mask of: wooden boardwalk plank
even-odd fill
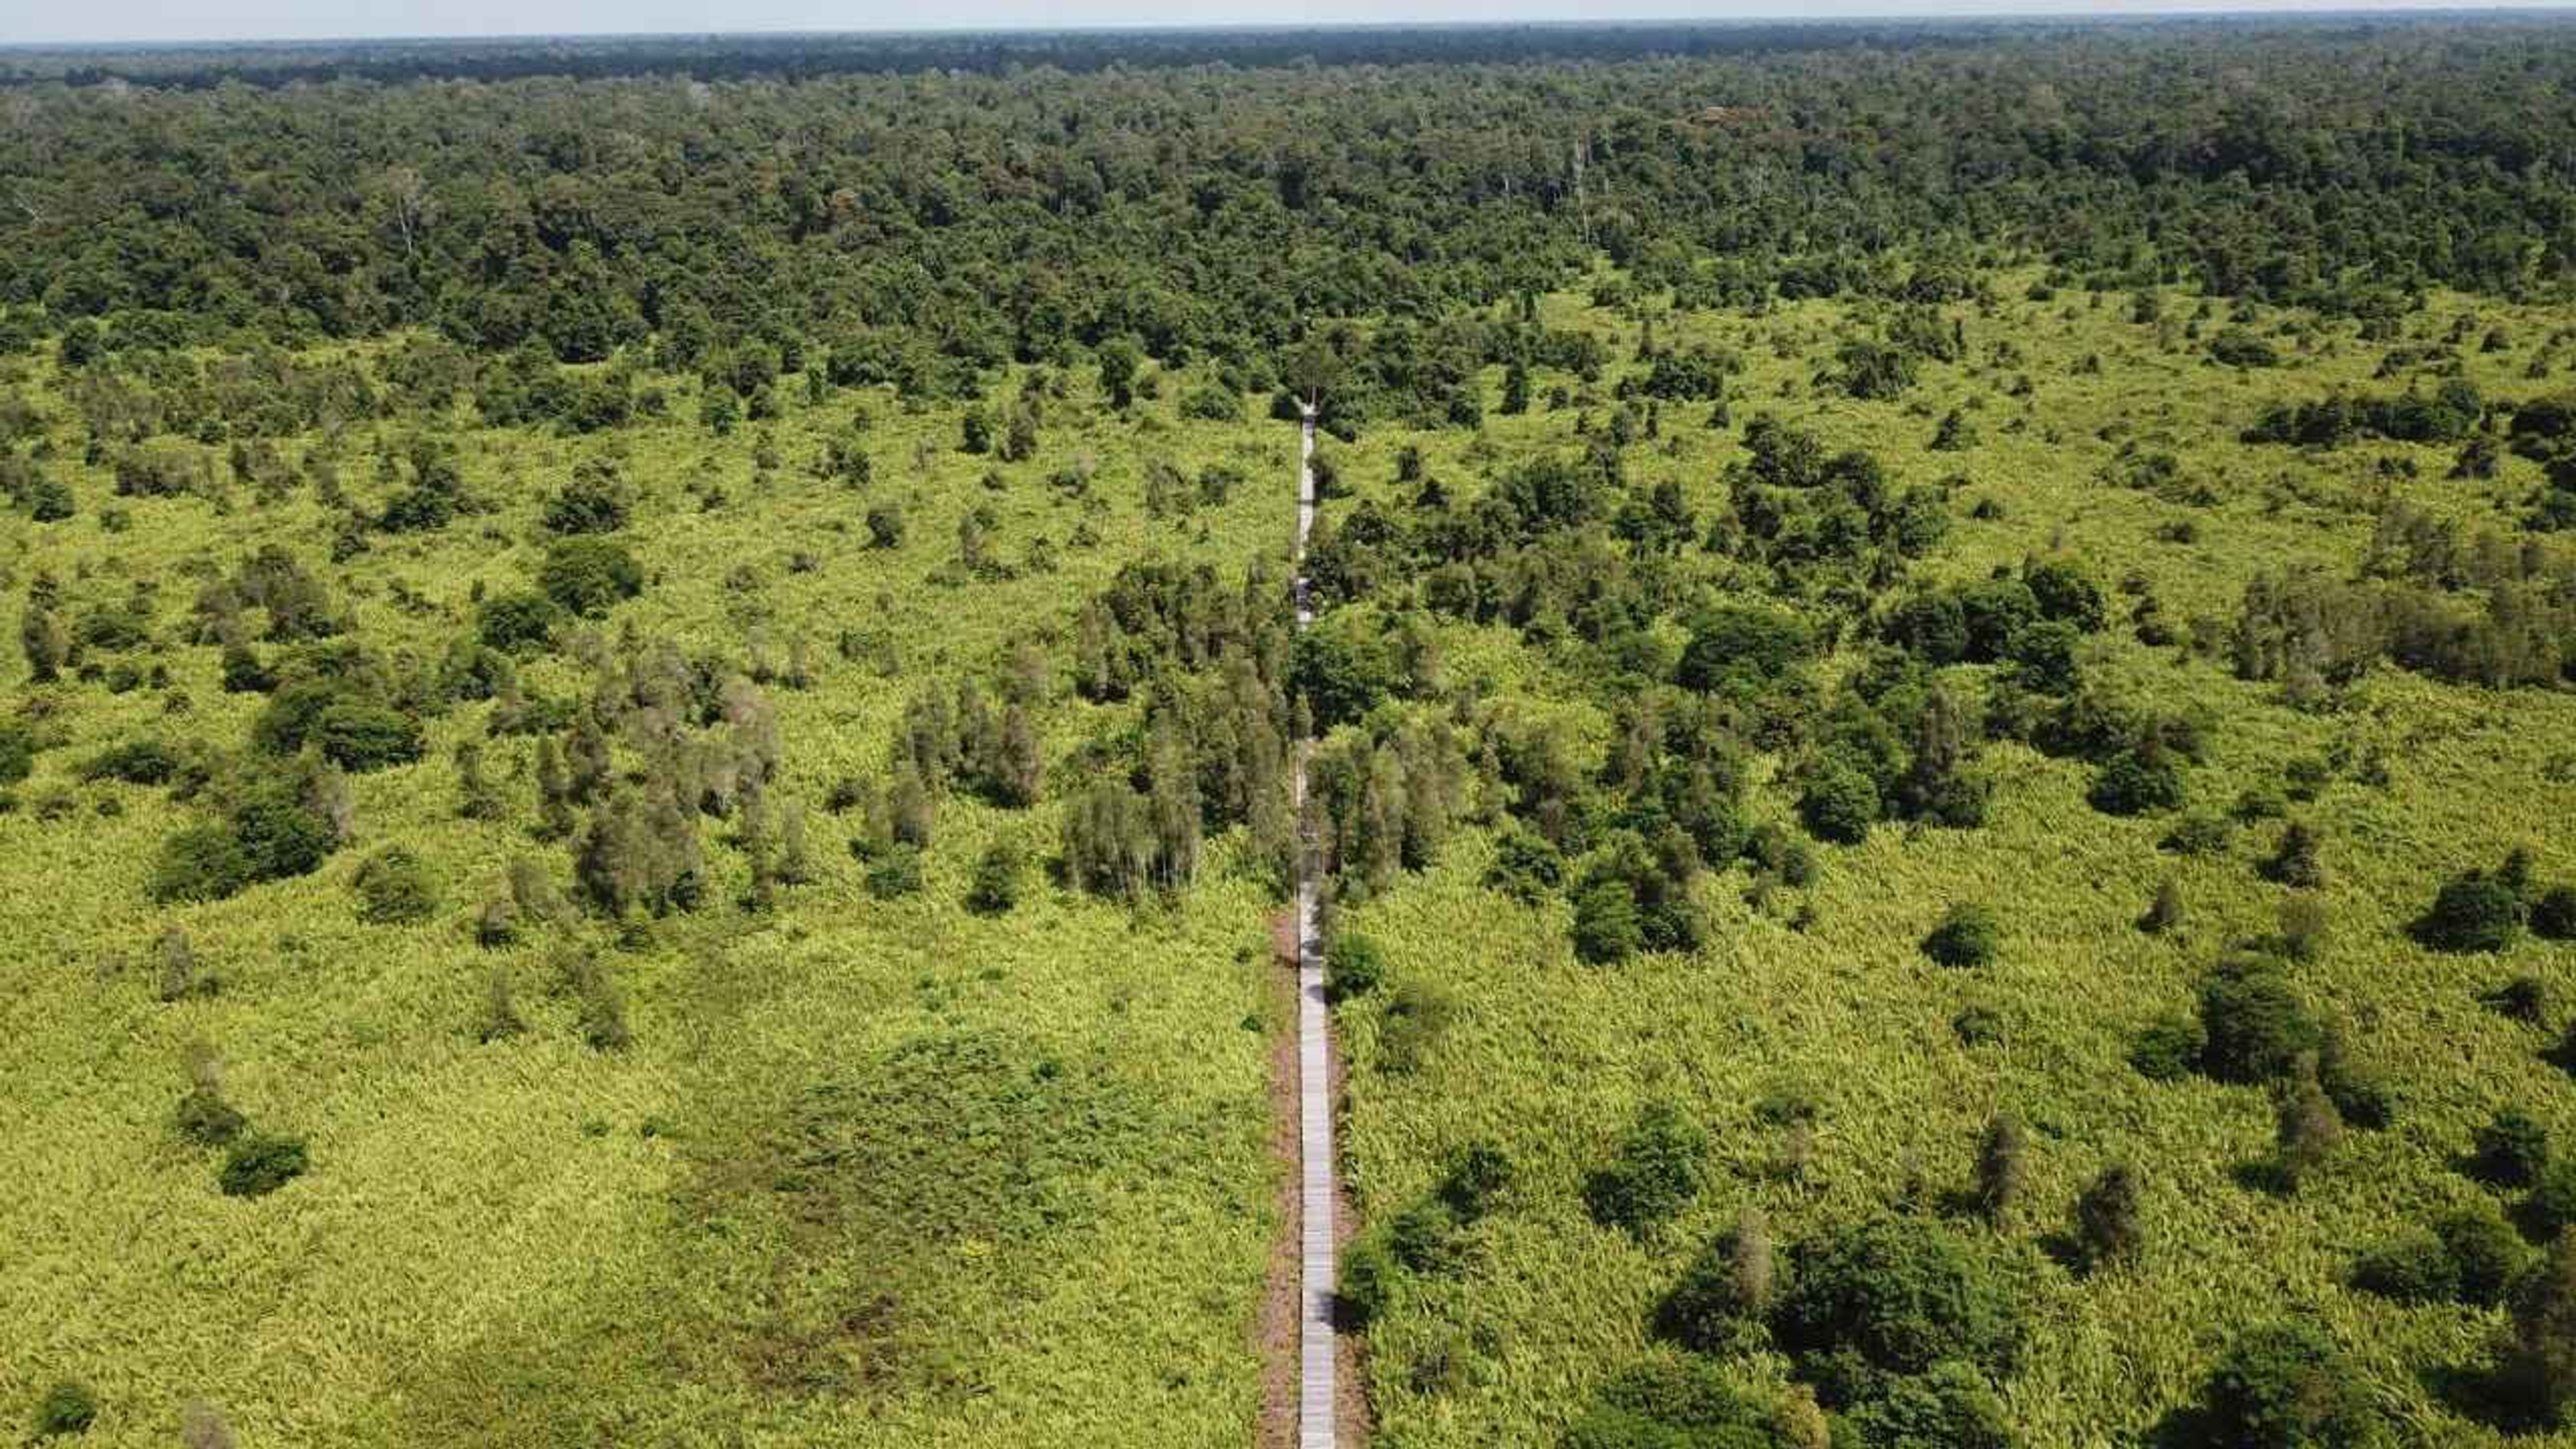
[[[1335,1286],[1337,1282],[1335,1224],[1338,1199],[1330,1075],[1329,1017],[1317,924],[1317,887],[1310,824],[1306,818],[1306,779],[1311,740],[1296,743],[1295,800],[1300,827],[1297,880],[1299,1113],[1301,1230],[1298,1449],[1334,1449],[1337,1444],[1337,1348],[1334,1327]],[[1298,628],[1303,631],[1315,618],[1309,586],[1303,570],[1307,542],[1317,508],[1313,467],[1315,415],[1311,405],[1303,410],[1298,490],[1295,598]]]

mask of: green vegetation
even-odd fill
[[[1380,1440],[1404,1447],[2556,1443],[2576,1402],[2576,957],[2576,234],[2575,31],[2547,19],[2372,23],[1481,31],[12,54],[0,62],[0,577],[24,666],[0,683],[0,1077],[29,1109],[0,1124],[0,1241],[26,1245],[0,1319],[0,1394],[42,1436],[373,1445],[1245,1443],[1261,1432],[1264,1292],[1283,1219],[1267,1092],[1286,1017],[1273,942],[1303,859],[1319,872],[1357,1233],[1340,1280]],[[1311,631],[1292,629],[1290,500],[1300,399],[1321,406]]]

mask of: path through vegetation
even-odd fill
[[[1316,855],[1306,808],[1307,760],[1313,741],[1297,740],[1295,789],[1300,828],[1297,887],[1300,1192],[1300,1300],[1298,1432],[1299,1449],[1332,1449],[1336,1442],[1336,1346],[1333,1324],[1337,1184],[1335,1176],[1331,1106],[1329,1023],[1317,929]],[[1310,626],[1315,614],[1304,568],[1307,539],[1316,513],[1314,454],[1315,412],[1309,405],[1303,415],[1298,493],[1296,605],[1298,629]]]

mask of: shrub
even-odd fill
[[[2043,620],[2025,627],[2013,634],[2006,656],[2015,664],[2014,677],[2026,687],[2041,694],[2060,697],[2076,694],[2080,678],[2078,655],[2083,636],[2074,624],[2061,620]]]
[[[2529,1214],[2535,1225],[2553,1236],[2576,1225],[2576,1153],[2553,1156],[2543,1167],[2527,1202]]]
[[[2129,1061],[2143,1075],[2151,1080],[2166,1081],[2178,1079],[2196,1069],[2207,1046],[2207,1034],[2198,1017],[2178,1012],[2170,1012],[2152,1021],[2141,1031],[2130,1052]]]
[[[1757,1349],[1767,1336],[1765,1324],[1772,1306],[1774,1273],[1768,1227],[1758,1209],[1747,1208],[1732,1229],[1707,1244],[1658,1307],[1654,1326],[1660,1335],[1698,1352],[1720,1356]]]
[[[2264,864],[2262,874],[2276,883],[2302,889],[2316,889],[2324,884],[2319,835],[2313,828],[2301,821],[2290,821],[2284,826],[2273,853]]]
[[[1705,1132],[1668,1103],[1653,1103],[1644,1108],[1611,1161],[1590,1175],[1583,1189],[1586,1208],[1596,1223],[1639,1233],[1669,1218],[1698,1190],[1702,1171],[1700,1158],[1706,1146]]]
[[[2576,940],[2576,884],[2560,884],[2544,890],[2530,910],[2529,925],[2534,935],[2546,940],[2563,941]]]
[[[621,1051],[632,1043],[632,1035],[626,1020],[624,999],[615,982],[596,953],[587,949],[574,952],[565,963],[566,984],[574,997],[584,1042],[597,1051]]]
[[[2278,352],[2268,340],[2242,327],[2229,326],[2220,329],[2211,338],[2208,349],[2213,360],[2223,365],[2238,368],[2269,368],[2279,364]]]
[[[1687,1446],[1707,1446],[1711,1449],[1804,1449],[1777,1426],[1783,1415],[1762,1400],[1736,1386],[1719,1365],[1700,1357],[1657,1358],[1631,1367],[1605,1384],[1567,1431],[1563,1449],[1683,1449]]]
[[[2519,935],[2523,922],[2523,904],[2508,883],[2474,870],[2444,882],[2427,912],[2414,923],[2413,934],[2427,948],[2453,953],[2488,952],[2504,949]]]
[[[2485,1001],[2492,1009],[2513,1020],[2535,1025],[2544,1022],[2547,1010],[2547,987],[2538,977],[2526,974],[2511,978],[2485,997]]]
[[[409,716],[386,706],[343,698],[321,710],[307,737],[335,764],[347,770],[361,773],[419,759],[425,744],[419,723]]]
[[[2002,1227],[2022,1191],[2025,1177],[2026,1134],[2018,1119],[2007,1113],[1992,1117],[1982,1138],[1975,1171],[1974,1196],[1979,1213],[1990,1223]]]
[[[2301,1321],[2259,1328],[2242,1336],[2209,1380],[2202,1394],[2207,1442],[2235,1449],[2316,1449],[2377,1444],[2385,1431],[2363,1381],[2323,1330]]]
[[[174,1113],[173,1127],[186,1140],[204,1146],[222,1146],[233,1142],[247,1127],[246,1117],[225,1099],[211,1071],[200,1072],[180,1101]]]
[[[1990,963],[2000,948],[2000,923],[1990,908],[1977,904],[1962,904],[1954,906],[1921,942],[1922,952],[1939,965],[1956,968],[1978,968]]]
[[[1434,985],[1418,981],[1407,981],[1390,993],[1380,1018],[1378,1040],[1382,1069],[1393,1074],[1410,1073],[1446,1030],[1455,1012],[1454,998]]]
[[[2008,1373],[2018,1357],[2022,1333],[2015,1297],[2001,1273],[1946,1226],[1930,1221],[1881,1214],[1804,1245],[1794,1254],[1790,1286],[1774,1325],[1780,1344],[1833,1401],[1869,1397],[1878,1379],[1925,1373],[1944,1360],[1959,1360],[1990,1374]]]
[[[2225,817],[2203,813],[2190,813],[2180,818],[2159,842],[2159,849],[2183,855],[2202,856],[2218,854],[2226,849],[2232,837],[2232,825]]]
[[[919,892],[924,883],[920,849],[906,844],[898,844],[889,848],[870,863],[864,880],[870,895],[879,900],[890,900]]]
[[[1014,909],[1021,895],[1026,868],[1025,854],[1014,842],[1004,839],[992,842],[979,858],[966,899],[967,908],[979,914],[1002,914]]]
[[[35,750],[33,739],[25,727],[13,721],[0,721],[0,786],[13,785],[26,780],[32,771]]]
[[[1572,943],[1576,958],[1588,964],[1615,964],[1633,955],[1643,944],[1643,927],[1639,918],[1633,890],[1625,881],[1614,877],[1598,879],[1579,892],[1574,901]]]
[[[1487,873],[1485,885],[1527,903],[1535,903],[1560,886],[1564,879],[1564,861],[1556,846],[1535,832],[1516,824],[1506,828],[1497,841],[1495,861]]]
[[[1798,614],[1775,606],[1734,604],[1711,608],[1696,618],[1677,668],[1676,681],[1685,688],[1702,691],[1724,690],[1765,691],[1815,654],[1818,644],[1813,628]]]
[[[2276,1113],[2276,1147],[2271,1169],[2276,1185],[2286,1191],[2294,1191],[2308,1175],[2321,1166],[2343,1137],[2344,1124],[2331,1098],[2311,1075],[2293,1079],[2281,1096]]]
[[[1386,1243],[1397,1264],[1414,1273],[1438,1273],[1452,1270],[1463,1260],[1459,1220],[1448,1204],[1435,1195],[1418,1200],[1396,1214],[1386,1225]]]
[[[2067,621],[2086,633],[2100,630],[2106,617],[2105,599],[2099,584],[2079,565],[2068,559],[2035,560],[2025,565],[2022,576],[2043,619]]]
[[[147,895],[157,903],[220,900],[237,893],[252,880],[250,862],[236,834],[227,825],[209,824],[186,828],[165,840],[147,885]]]
[[[2513,1295],[2512,1314],[2513,1337],[2498,1385],[2531,1421],[2563,1426],[2571,1399],[2576,1399],[2576,1235],[2563,1234],[2552,1243],[2542,1264],[2524,1277]]]
[[[1882,805],[1877,788],[1870,777],[1843,760],[1830,758],[1808,771],[1798,807],[1802,823],[1820,840],[1851,845],[1864,840],[1871,826],[1881,817]]]
[[[1217,422],[1235,422],[1241,420],[1243,413],[1242,401],[1239,395],[1218,384],[1212,383],[1193,388],[1183,394],[1179,404],[1180,415],[1185,418]]]
[[[85,1433],[95,1422],[98,1407],[94,1392],[86,1384],[76,1380],[64,1379],[53,1384],[39,1401],[33,1417],[33,1431],[38,1438],[67,1436]]]
[[[2367,1250],[2355,1261],[2351,1276],[2354,1288],[2401,1303],[2422,1304],[2456,1301],[2460,1292],[2458,1268],[2441,1238],[2428,1228],[2409,1228]]]
[[[2314,895],[2303,893],[2281,901],[2276,915],[2279,923],[2278,945],[2283,954],[2295,961],[2313,961],[2322,953],[2328,930],[2328,914],[2322,901]]]
[[[407,923],[425,920],[436,911],[438,901],[435,883],[425,863],[415,853],[397,845],[381,850],[361,863],[351,879],[360,904],[360,919],[375,924]]]
[[[2473,1175],[2495,1186],[2525,1187],[2538,1181],[2550,1158],[2548,1138],[2542,1125],[2518,1109],[2507,1108],[2497,1111],[2489,1123],[2477,1129],[2473,1139],[2470,1167]]]
[[[1974,1047],[1995,1044],[2005,1039],[2006,1024],[2001,1014],[1993,1008],[1981,1003],[1972,1003],[1959,1011],[1952,1019],[1953,1032],[1962,1045]]]
[[[566,616],[564,608],[545,594],[533,591],[518,591],[486,597],[477,608],[477,637],[488,647],[508,653],[519,653],[547,643]]]
[[[1489,1142],[1480,1140],[1470,1143],[1451,1160],[1443,1179],[1439,1194],[1462,1221],[1474,1222],[1491,1211],[1510,1188],[1516,1174],[1515,1165],[1503,1149]]]
[[[2088,792],[2088,801],[2095,809],[2115,816],[2131,816],[2174,809],[2184,801],[2184,784],[2179,770],[2164,752],[2132,749],[2113,756],[2100,767]]]
[[[2077,1199],[2074,1210],[2074,1238],[2082,1260],[2090,1269],[2136,1258],[2142,1246],[2139,1190],[2135,1172],[2125,1164],[2115,1163],[2105,1168]]]
[[[2394,1097],[2381,1081],[2352,1059],[2341,1023],[2329,1021],[2322,1029],[2316,1064],[2320,1084],[2344,1121],[2357,1128],[2374,1131],[2386,1127],[2394,1114]]]
[[[1973,1368],[1955,1360],[1944,1360],[1922,1374],[1888,1380],[1877,1395],[1852,1407],[1847,1418],[1859,1443],[1869,1449],[1931,1449],[2010,1449],[2018,1442],[2002,1400],[1991,1384]]]
[[[546,504],[541,523],[548,532],[560,535],[599,534],[613,532],[626,526],[629,511],[625,491],[613,469],[592,461],[577,467],[571,480]]]
[[[277,679],[256,652],[246,644],[236,643],[224,646],[220,660],[220,681],[222,689],[228,693],[265,693],[277,687]]]
[[[230,806],[230,825],[247,861],[250,880],[278,880],[309,873],[318,868],[339,842],[335,826],[307,804],[302,781],[284,778],[258,781]]]
[[[2531,1251],[2497,1203],[2483,1197],[2470,1206],[2439,1218],[2433,1227],[2453,1267],[2459,1297],[2475,1305],[2493,1306],[2504,1302],[2531,1262]]]
[[[307,1150],[301,1138],[254,1133],[246,1133],[234,1140],[219,1173],[219,1187],[226,1196],[262,1197],[305,1173],[307,1166]]]
[[[111,780],[140,785],[159,785],[168,783],[178,771],[181,762],[177,754],[157,739],[145,738],[122,743],[90,759],[82,768],[82,778],[89,780]]]
[[[1342,1258],[1339,1283],[1336,1288],[1336,1302],[1355,1327],[1365,1328],[1385,1310],[1400,1270],[1392,1251],[1382,1235],[1363,1234],[1349,1246]]]
[[[608,608],[641,592],[643,581],[642,570],[624,545],[608,537],[582,536],[559,540],[551,545],[539,569],[538,582],[543,593],[568,612],[587,617],[604,613]]]
[[[214,1407],[200,1400],[183,1405],[180,1420],[180,1449],[237,1449],[238,1442],[225,1420]]]
[[[2178,928],[2184,919],[2184,909],[2178,881],[2168,876],[2160,883],[2149,905],[2135,923],[2140,932],[2151,935],[2165,935]]]
[[[2285,972],[2266,957],[2239,957],[2223,963],[2202,988],[2199,1018],[2207,1040],[2199,1064],[2219,1080],[2246,1083],[2274,1080],[2289,1074],[2300,1059],[2319,1050],[2325,1035],[2297,998]]]
[[[1352,999],[1372,993],[1383,985],[1388,974],[1383,949],[1372,939],[1356,932],[1337,930],[1326,952],[1325,967],[1327,1000],[1337,1002]]]

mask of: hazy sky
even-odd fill
[[[970,28],[1071,26],[1710,18],[2180,11],[2422,8],[2395,0],[2122,0],[2108,4],[2061,0],[1630,0],[1590,5],[1571,0],[1289,0],[1259,9],[1207,0],[952,0],[935,6],[888,0],[571,0],[0,0],[0,44],[87,41],[759,30]],[[2505,2],[2508,8],[2546,8],[2543,4]]]

